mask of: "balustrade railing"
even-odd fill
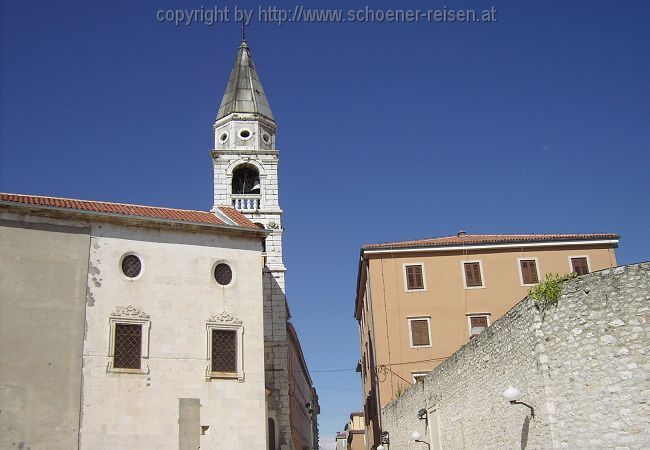
[[[247,211],[256,210],[260,208],[261,195],[232,195],[232,206],[236,209],[240,211]]]

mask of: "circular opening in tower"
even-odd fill
[[[250,130],[246,129],[241,129],[239,132],[239,137],[244,140],[245,140],[249,139],[252,135]]]
[[[267,133],[263,133],[262,135],[262,139],[266,144],[270,144],[271,142],[271,136]]]
[[[228,139],[229,136],[227,132],[223,132],[219,137],[219,141],[222,143],[225,143]]]

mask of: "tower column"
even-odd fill
[[[291,375],[288,370],[289,342],[287,327],[289,315],[285,291],[285,268],[282,256],[282,211],[279,204],[278,175],[278,165],[279,153],[276,148],[276,124],[253,62],[247,44],[244,40],[239,48],[214,126],[214,148],[212,152],[214,175],[214,206],[232,206],[256,224],[272,231],[265,241],[265,266],[263,270],[263,293],[265,356],[265,380],[268,394],[267,399],[268,416],[275,422],[276,449],[293,450],[290,417],[290,403],[289,388]]]

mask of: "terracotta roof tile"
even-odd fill
[[[619,234],[605,233],[573,234],[460,234],[456,235],[430,238],[426,239],[405,241],[370,244],[363,245],[361,249],[388,248],[427,247],[437,247],[467,245],[496,244],[541,242],[556,241],[585,240],[597,240],[620,239]]]
[[[249,228],[259,228],[255,224],[242,214],[235,209],[231,207],[218,207],[226,216],[237,224],[244,227]]]
[[[17,194],[5,193],[0,193],[0,202],[11,203],[87,211],[106,213],[121,214],[127,216],[144,217],[218,225],[233,225],[248,228],[257,228],[257,226],[232,207],[219,207],[220,211],[234,223],[227,223],[210,212],[202,211],[177,209],[151,206],[83,200],[64,198]]]

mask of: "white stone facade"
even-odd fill
[[[89,449],[179,449],[179,399],[193,398],[200,400],[200,426],[204,427],[200,440],[200,448],[266,449],[266,442],[261,259],[258,241],[227,236],[109,225],[93,225],[89,258],[88,295],[83,360],[82,414],[79,447]],[[142,371],[121,371],[111,370],[111,323],[121,316],[127,321],[130,316],[145,323],[148,336],[143,336]],[[210,378],[209,373],[209,328],[221,322],[241,330],[240,371],[234,378]],[[144,267],[138,277],[129,280],[121,271],[120,259],[129,252],[140,257]],[[213,276],[215,264],[223,261],[233,268],[233,281],[225,287],[218,284]]]
[[[287,322],[289,318],[285,292],[285,268],[282,257],[282,211],[279,204],[278,167],[279,154],[275,147],[275,122],[257,114],[235,113],[218,120],[215,124],[215,148],[212,152],[214,173],[214,206],[233,206],[252,221],[271,231],[266,239],[265,254],[266,265],[264,269],[264,325],[266,376],[266,385],[271,391],[268,401],[268,415],[275,422],[277,440],[276,449],[290,450],[292,445],[289,402],[288,351]],[[260,191],[258,195],[233,195],[233,171],[242,166],[252,167],[259,173]],[[250,132],[247,139],[241,139],[241,129]]]

